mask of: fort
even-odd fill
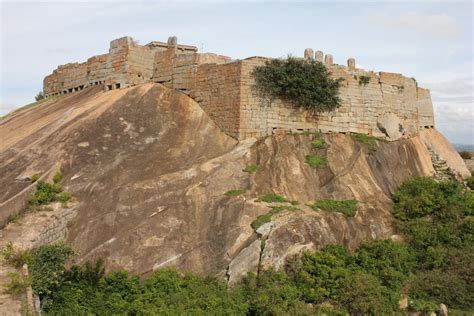
[[[103,85],[105,91],[125,88],[147,82],[154,82],[162,84],[167,87],[181,91],[194,99],[225,133],[237,139],[243,139],[251,137],[263,137],[281,131],[290,131],[294,132],[311,131],[350,133],[362,133],[392,140],[417,135],[420,129],[434,127],[434,118],[432,104],[429,90],[418,87],[416,80],[396,73],[367,71],[356,67],[355,58],[349,58],[346,66],[334,64],[332,55],[308,48],[304,52],[304,58],[317,60],[324,63],[334,79],[345,78],[340,89],[341,106],[334,111],[321,113],[314,113],[299,109],[281,100],[275,100],[270,103],[259,96],[252,87],[254,82],[251,72],[255,66],[262,65],[271,58],[261,57],[251,57],[241,60],[234,60],[229,57],[208,53],[198,53],[197,47],[177,44],[177,37],[170,37],[167,43],[155,41],[139,46],[130,36],[111,41],[109,53],[92,57],[83,63],[72,63],[60,66],[44,79],[43,93],[46,97],[76,92],[94,85]]]

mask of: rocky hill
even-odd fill
[[[261,139],[250,138],[239,142],[223,133],[194,100],[186,95],[158,84],[146,83],[135,87],[104,92],[99,86],[87,88],[79,92],[48,100],[37,106],[15,112],[0,120],[0,187],[4,188],[0,194],[0,219],[4,228],[2,244],[7,243],[10,230],[27,232],[38,231],[41,227],[6,222],[24,209],[37,186],[29,180],[36,173],[49,180],[58,169],[64,174],[61,184],[74,198],[74,217],[62,221],[58,231],[67,232],[66,239],[78,252],[78,262],[104,258],[109,269],[121,268],[144,274],[161,267],[171,266],[204,274],[219,273],[231,281],[238,279],[248,271],[256,271],[259,262],[264,266],[281,266],[285,258],[304,249],[316,249],[330,243],[340,243],[353,250],[362,240],[392,236],[391,193],[406,179],[414,176],[439,174],[465,176],[469,174],[461,158],[441,134],[434,129],[422,130],[418,136],[391,142],[375,141],[369,145],[349,134],[278,134]],[[357,200],[357,210],[354,217],[310,207],[311,203],[321,199]],[[38,233],[34,244],[54,241],[62,238],[63,234],[47,235]],[[268,222],[255,229],[251,225],[259,216],[275,212]],[[317,168],[308,164],[308,156],[321,157],[323,162]],[[258,198],[267,194],[277,195],[265,202]],[[53,217],[49,225],[58,228]],[[311,144],[317,138],[322,146]],[[41,226],[42,232],[49,230]]]

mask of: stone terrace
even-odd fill
[[[76,63],[61,66],[44,79],[44,96],[58,95],[78,91],[93,85],[103,85],[105,90],[124,88],[146,82],[156,82],[185,93],[197,101],[205,111],[225,133],[237,139],[270,135],[278,131],[290,131],[295,132],[310,131],[354,133],[363,133],[393,140],[416,135],[421,128],[434,128],[434,117],[429,90],[418,87],[415,80],[395,73],[365,71],[357,68],[355,58],[349,58],[346,66],[334,65],[332,55],[310,49],[305,50],[304,57],[325,63],[334,79],[345,78],[339,93],[343,104],[333,112],[314,114],[294,107],[280,100],[275,100],[270,104],[258,96],[251,88],[254,82],[251,73],[255,66],[263,65],[270,58],[260,57],[252,57],[242,60],[232,60],[228,57],[209,53],[204,54],[198,53],[196,47],[187,45],[178,45],[176,37],[170,37],[167,43],[154,41],[144,46],[138,45],[129,36],[111,41],[109,54],[95,56],[80,64]]]

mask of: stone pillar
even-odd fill
[[[315,52],[315,57],[316,61],[321,62],[323,62],[323,52],[319,50]]]
[[[314,53],[313,54],[313,49],[309,48],[306,48],[304,52],[304,58],[308,60],[311,59],[313,59]]]
[[[355,59],[353,58],[349,58],[347,61],[347,65],[350,71],[351,70],[355,70],[356,68],[355,63]]]
[[[324,60],[326,65],[329,65],[327,66],[333,65],[333,56],[330,54],[326,54]]]
[[[167,45],[168,43],[168,48],[176,48],[177,46],[177,37],[175,36],[171,36],[168,38]]]

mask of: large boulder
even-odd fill
[[[398,116],[390,112],[386,112],[378,118],[377,123],[378,128],[391,140],[396,140],[400,139],[403,135],[404,128]]]

